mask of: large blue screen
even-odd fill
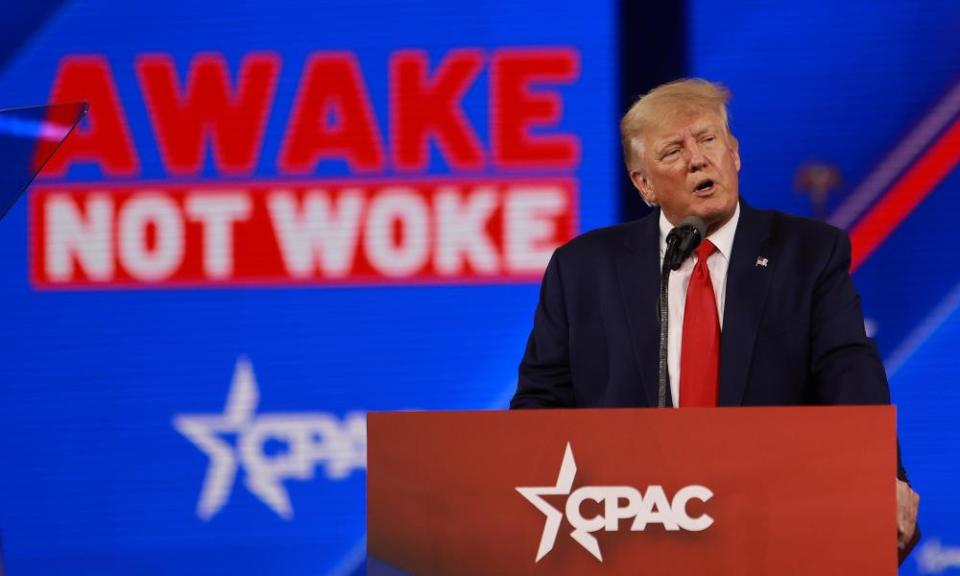
[[[13,10],[12,34],[0,45],[0,106],[84,100],[90,113],[22,199],[0,224],[0,539],[9,574],[346,574],[361,569],[364,555],[365,417],[367,410],[504,408],[515,385],[516,368],[532,318],[539,278],[552,249],[575,233],[615,221],[617,159],[614,3],[388,1],[344,2],[77,2],[33,2]]]

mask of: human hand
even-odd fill
[[[903,550],[909,543],[915,534],[919,502],[919,496],[907,483],[897,479],[897,527],[898,549]]]

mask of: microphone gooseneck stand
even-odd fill
[[[666,408],[666,392],[669,380],[667,357],[668,345],[668,319],[669,313],[668,290],[669,278],[671,270],[670,263],[671,250],[668,246],[662,266],[658,307],[660,329],[659,348],[659,372],[658,379],[659,383],[658,400],[658,408]]]
[[[670,272],[679,268],[682,263],[700,243],[706,235],[706,226],[703,220],[694,216],[688,216],[667,235],[666,248],[662,265],[658,303],[658,308],[660,331],[659,345],[658,408],[666,408],[666,393],[669,382],[668,359],[668,336],[669,314],[668,289]]]

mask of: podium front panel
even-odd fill
[[[375,413],[368,415],[368,572],[391,574],[513,574],[808,575],[896,575],[895,414],[893,407],[638,409]]]

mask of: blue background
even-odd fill
[[[245,487],[241,468],[226,504],[206,522],[195,513],[209,458],[172,426],[176,414],[222,414],[238,358],[248,358],[261,394],[256,414],[325,413],[342,420],[350,413],[375,410],[506,407],[536,302],[537,284],[339,288],[313,287],[98,290],[35,290],[28,278],[26,202],[20,201],[0,224],[0,469],[0,529],[8,574],[346,574],[362,570],[365,523],[363,468],[331,480],[319,464],[313,479],[284,481],[295,516],[283,520]],[[46,103],[61,57],[73,54],[103,54],[108,58],[140,161],[142,180],[167,180],[133,66],[137,55],[154,52],[172,54],[182,80],[195,53],[221,52],[234,72],[244,54],[267,49],[281,55],[282,67],[255,179],[277,180],[276,160],[306,60],[313,51],[350,50],[358,56],[381,134],[387,135],[388,63],[392,52],[413,47],[430,53],[432,69],[452,48],[477,47],[488,55],[500,47],[571,47],[579,53],[581,74],[574,83],[556,88],[564,98],[563,121],[555,130],[578,135],[582,159],[572,173],[581,191],[579,229],[599,227],[616,221],[616,44],[612,2],[579,3],[484,1],[464,5],[434,0],[404,2],[380,0],[275,3],[162,1],[119,4],[105,1],[45,2],[15,9],[0,66],[0,106]],[[463,106],[482,141],[487,142],[487,66],[464,98]],[[65,180],[76,182],[104,181],[96,164],[73,165]],[[323,162],[311,179],[349,176],[345,163]],[[434,147],[428,174],[450,173]],[[209,157],[202,181],[218,180]]]

